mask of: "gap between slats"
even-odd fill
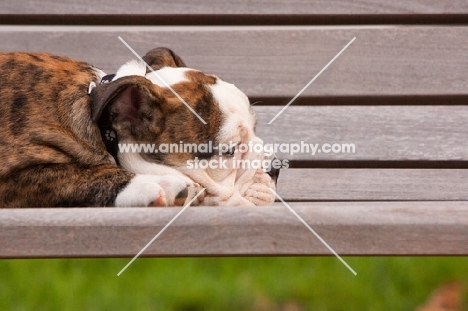
[[[468,14],[378,14],[349,15],[345,14],[313,15],[289,14],[291,15],[269,14],[264,15],[256,14],[182,14],[152,15],[136,14],[121,14],[117,15],[109,14],[29,14],[0,14],[0,24],[7,25],[100,25],[119,26],[126,25],[130,26],[137,25],[146,26],[173,25],[188,26],[192,25],[221,26],[253,26],[263,25],[267,26],[290,25],[388,25],[396,24],[401,25],[468,25]]]
[[[371,96],[301,96],[294,100],[293,106],[385,106],[389,105],[394,106],[439,106],[441,105],[464,106],[468,103],[468,96],[464,94],[447,94],[445,95],[393,95]],[[251,103],[255,103],[255,106],[285,106],[293,97],[266,97],[250,96],[249,98]]]
[[[312,169],[316,168],[339,169],[363,169],[367,168],[372,169],[468,169],[468,161],[453,161],[449,160],[445,161],[410,160],[396,160],[392,161],[384,160],[383,161],[379,160],[329,160],[331,161],[323,160],[289,160],[289,168],[300,169]]]

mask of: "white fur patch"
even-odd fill
[[[242,127],[253,130],[255,123],[255,118],[250,109],[250,104],[247,96],[234,85],[226,82],[218,78],[216,83],[213,85],[209,85],[209,87],[213,96],[217,101],[222,112],[225,117],[225,122],[220,131],[219,138],[221,142],[225,142],[238,139],[239,138],[234,136],[239,132],[239,128]]]
[[[146,161],[140,154],[131,152],[126,153],[119,153],[118,157],[120,165],[126,169],[136,174],[146,174],[162,176],[176,176],[187,179],[188,183],[190,181],[187,177],[177,170],[168,166],[163,165]]]
[[[167,84],[171,86],[180,82],[189,81],[185,74],[188,71],[193,70],[193,69],[182,67],[177,68],[169,67],[165,67],[159,70],[146,74],[146,78],[150,80],[153,83],[161,87],[167,87]]]
[[[146,74],[146,64],[136,60],[131,60],[126,63],[119,68],[112,81],[114,81],[122,77],[129,76],[143,76],[150,80],[154,84],[163,87],[171,86],[180,82],[189,81],[185,75],[186,72],[193,69],[182,67],[177,68],[169,67],[164,67],[158,70],[149,72],[150,73]]]
[[[124,189],[117,196],[115,202],[115,207],[145,207],[157,201],[164,196],[164,191],[160,185],[160,177],[148,175],[136,175]]]
[[[146,65],[143,63],[139,61],[135,60],[131,60],[119,68],[113,80],[114,81],[122,77],[129,76],[145,76],[146,72]]]

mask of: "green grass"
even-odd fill
[[[452,257],[402,257],[398,258],[378,257],[349,257],[344,259],[359,273],[355,277],[334,257],[296,257],[292,258],[190,258],[138,259],[118,278],[116,274],[128,263],[129,259],[0,260],[0,310],[219,310],[275,310],[280,306],[291,303],[303,310],[413,310],[426,299],[433,290],[447,281],[458,280],[468,283],[468,258]]]

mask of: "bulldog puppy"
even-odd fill
[[[92,93],[94,108],[93,119],[106,123],[100,128],[111,128],[113,144],[118,140],[119,146],[149,146],[157,148],[164,145],[175,145],[179,150],[168,152],[146,152],[141,150],[134,152],[128,149],[107,147],[115,150],[115,155],[122,166],[137,174],[152,174],[160,176],[187,176],[207,190],[203,205],[237,205],[252,206],[272,204],[276,196],[269,189],[275,189],[280,168],[270,165],[275,156],[263,152],[263,141],[255,135],[256,119],[247,96],[234,86],[213,75],[185,67],[173,67],[167,66],[155,71],[147,69],[144,62],[130,61],[119,69],[110,83]],[[107,94],[119,94],[124,97],[124,93],[116,90],[124,88],[128,92],[133,89],[133,102],[137,102],[139,111],[120,113],[114,99]],[[145,128],[141,122],[145,115],[158,116],[159,120],[155,126]],[[213,146],[208,150],[184,150],[179,147],[188,145],[199,146]],[[156,100],[158,104],[156,111],[150,109],[146,112],[141,108]],[[117,115],[134,116],[125,122],[118,120]],[[208,167],[196,164],[204,160],[212,164]],[[146,55],[144,60],[156,58],[150,56],[154,51]],[[128,87],[133,83],[140,87],[132,89]],[[252,146],[249,148],[240,148],[241,145]],[[103,138],[109,145],[109,138]]]
[[[0,207],[81,206],[162,206],[183,205],[201,191],[201,187],[207,188],[192,205],[201,204],[206,195],[206,204],[246,204],[257,205],[271,203],[275,198],[267,188],[274,188],[274,180],[262,170],[189,170],[186,162],[199,157],[214,157],[218,155],[194,152],[160,153],[145,153],[125,152],[119,149],[122,143],[151,143],[157,145],[182,141],[189,143],[221,142],[230,139],[241,141],[255,138],[253,133],[254,119],[246,97],[234,87],[213,76],[187,68],[181,59],[168,49],[161,48],[150,51],[143,59],[160,74],[159,80],[140,63],[134,61],[124,65],[108,83],[99,83],[108,76],[100,70],[86,63],[44,53],[0,53],[0,116],[1,120],[0,153],[3,159],[0,165]],[[176,92],[207,124],[203,124],[172,91]],[[242,123],[234,115],[241,116]]]

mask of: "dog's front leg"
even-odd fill
[[[195,196],[198,190],[197,185],[180,178],[143,175],[136,175],[115,165],[107,164],[89,167],[84,167],[68,163],[70,164],[53,164],[32,166],[13,173],[0,182],[0,207],[70,207],[93,206],[159,206],[180,205]],[[203,200],[203,195],[199,195],[196,204]]]
[[[115,206],[119,207],[132,206],[156,206],[160,207],[167,206],[182,206],[197,196],[196,200],[191,205],[198,205],[203,201],[204,195],[200,186],[186,178],[182,178],[177,176],[161,176],[137,174],[132,178],[121,192],[120,191],[115,200]]]

